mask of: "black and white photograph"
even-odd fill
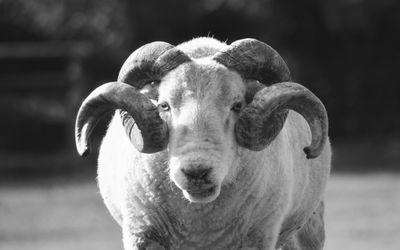
[[[164,0],[0,0],[0,250],[291,250],[399,250],[400,245],[400,2],[395,0],[298,0]]]

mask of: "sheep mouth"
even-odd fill
[[[209,199],[215,196],[216,196],[217,190],[217,186],[215,185],[206,185],[202,187],[196,187],[196,186],[183,190],[186,197],[187,198],[193,202],[207,202],[212,201]]]

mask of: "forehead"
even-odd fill
[[[224,66],[213,61],[211,59],[203,58],[182,65],[167,74],[160,85],[160,97],[169,98],[171,99],[172,105],[176,104],[178,105],[183,102],[185,98],[192,98],[200,100],[211,98],[221,102],[228,101],[233,98],[240,98],[244,95],[245,89],[243,81],[239,74],[228,69]]]

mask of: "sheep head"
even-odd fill
[[[278,53],[266,44],[254,39],[242,39],[211,56],[193,59],[174,46],[161,42],[150,43],[136,50],[123,65],[117,82],[104,84],[91,93],[84,101],[78,113],[76,124],[76,140],[78,152],[82,155],[89,151],[88,140],[92,130],[102,115],[119,108],[126,133],[138,151],[144,153],[153,153],[165,150],[168,146],[170,177],[182,191],[185,197],[194,202],[211,202],[218,196],[222,185],[234,177],[235,162],[238,146],[257,151],[265,149],[279,133],[284,124],[289,109],[295,110],[307,120],[312,132],[312,141],[310,146],[304,149],[307,158],[315,158],[322,152],[327,135],[327,117],[325,109],[320,100],[302,85],[290,81],[290,73],[285,63]],[[248,80],[259,81],[260,85],[251,85]]]

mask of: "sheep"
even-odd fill
[[[326,111],[323,104],[310,90],[299,84],[291,81],[290,71],[281,56],[270,46],[255,39],[241,39],[229,45],[212,38],[197,38],[174,47],[166,42],[155,42],[144,45],[132,53],[122,66],[117,81],[104,84],[93,91],[83,102],[77,116],[75,133],[77,149],[80,155],[86,155],[90,150],[90,135],[100,118],[107,113],[114,112],[110,123],[101,145],[98,158],[98,185],[105,204],[113,217],[122,228],[124,249],[312,249],[322,249],[324,240],[323,197],[330,170],[331,151],[328,135],[328,123]]]

